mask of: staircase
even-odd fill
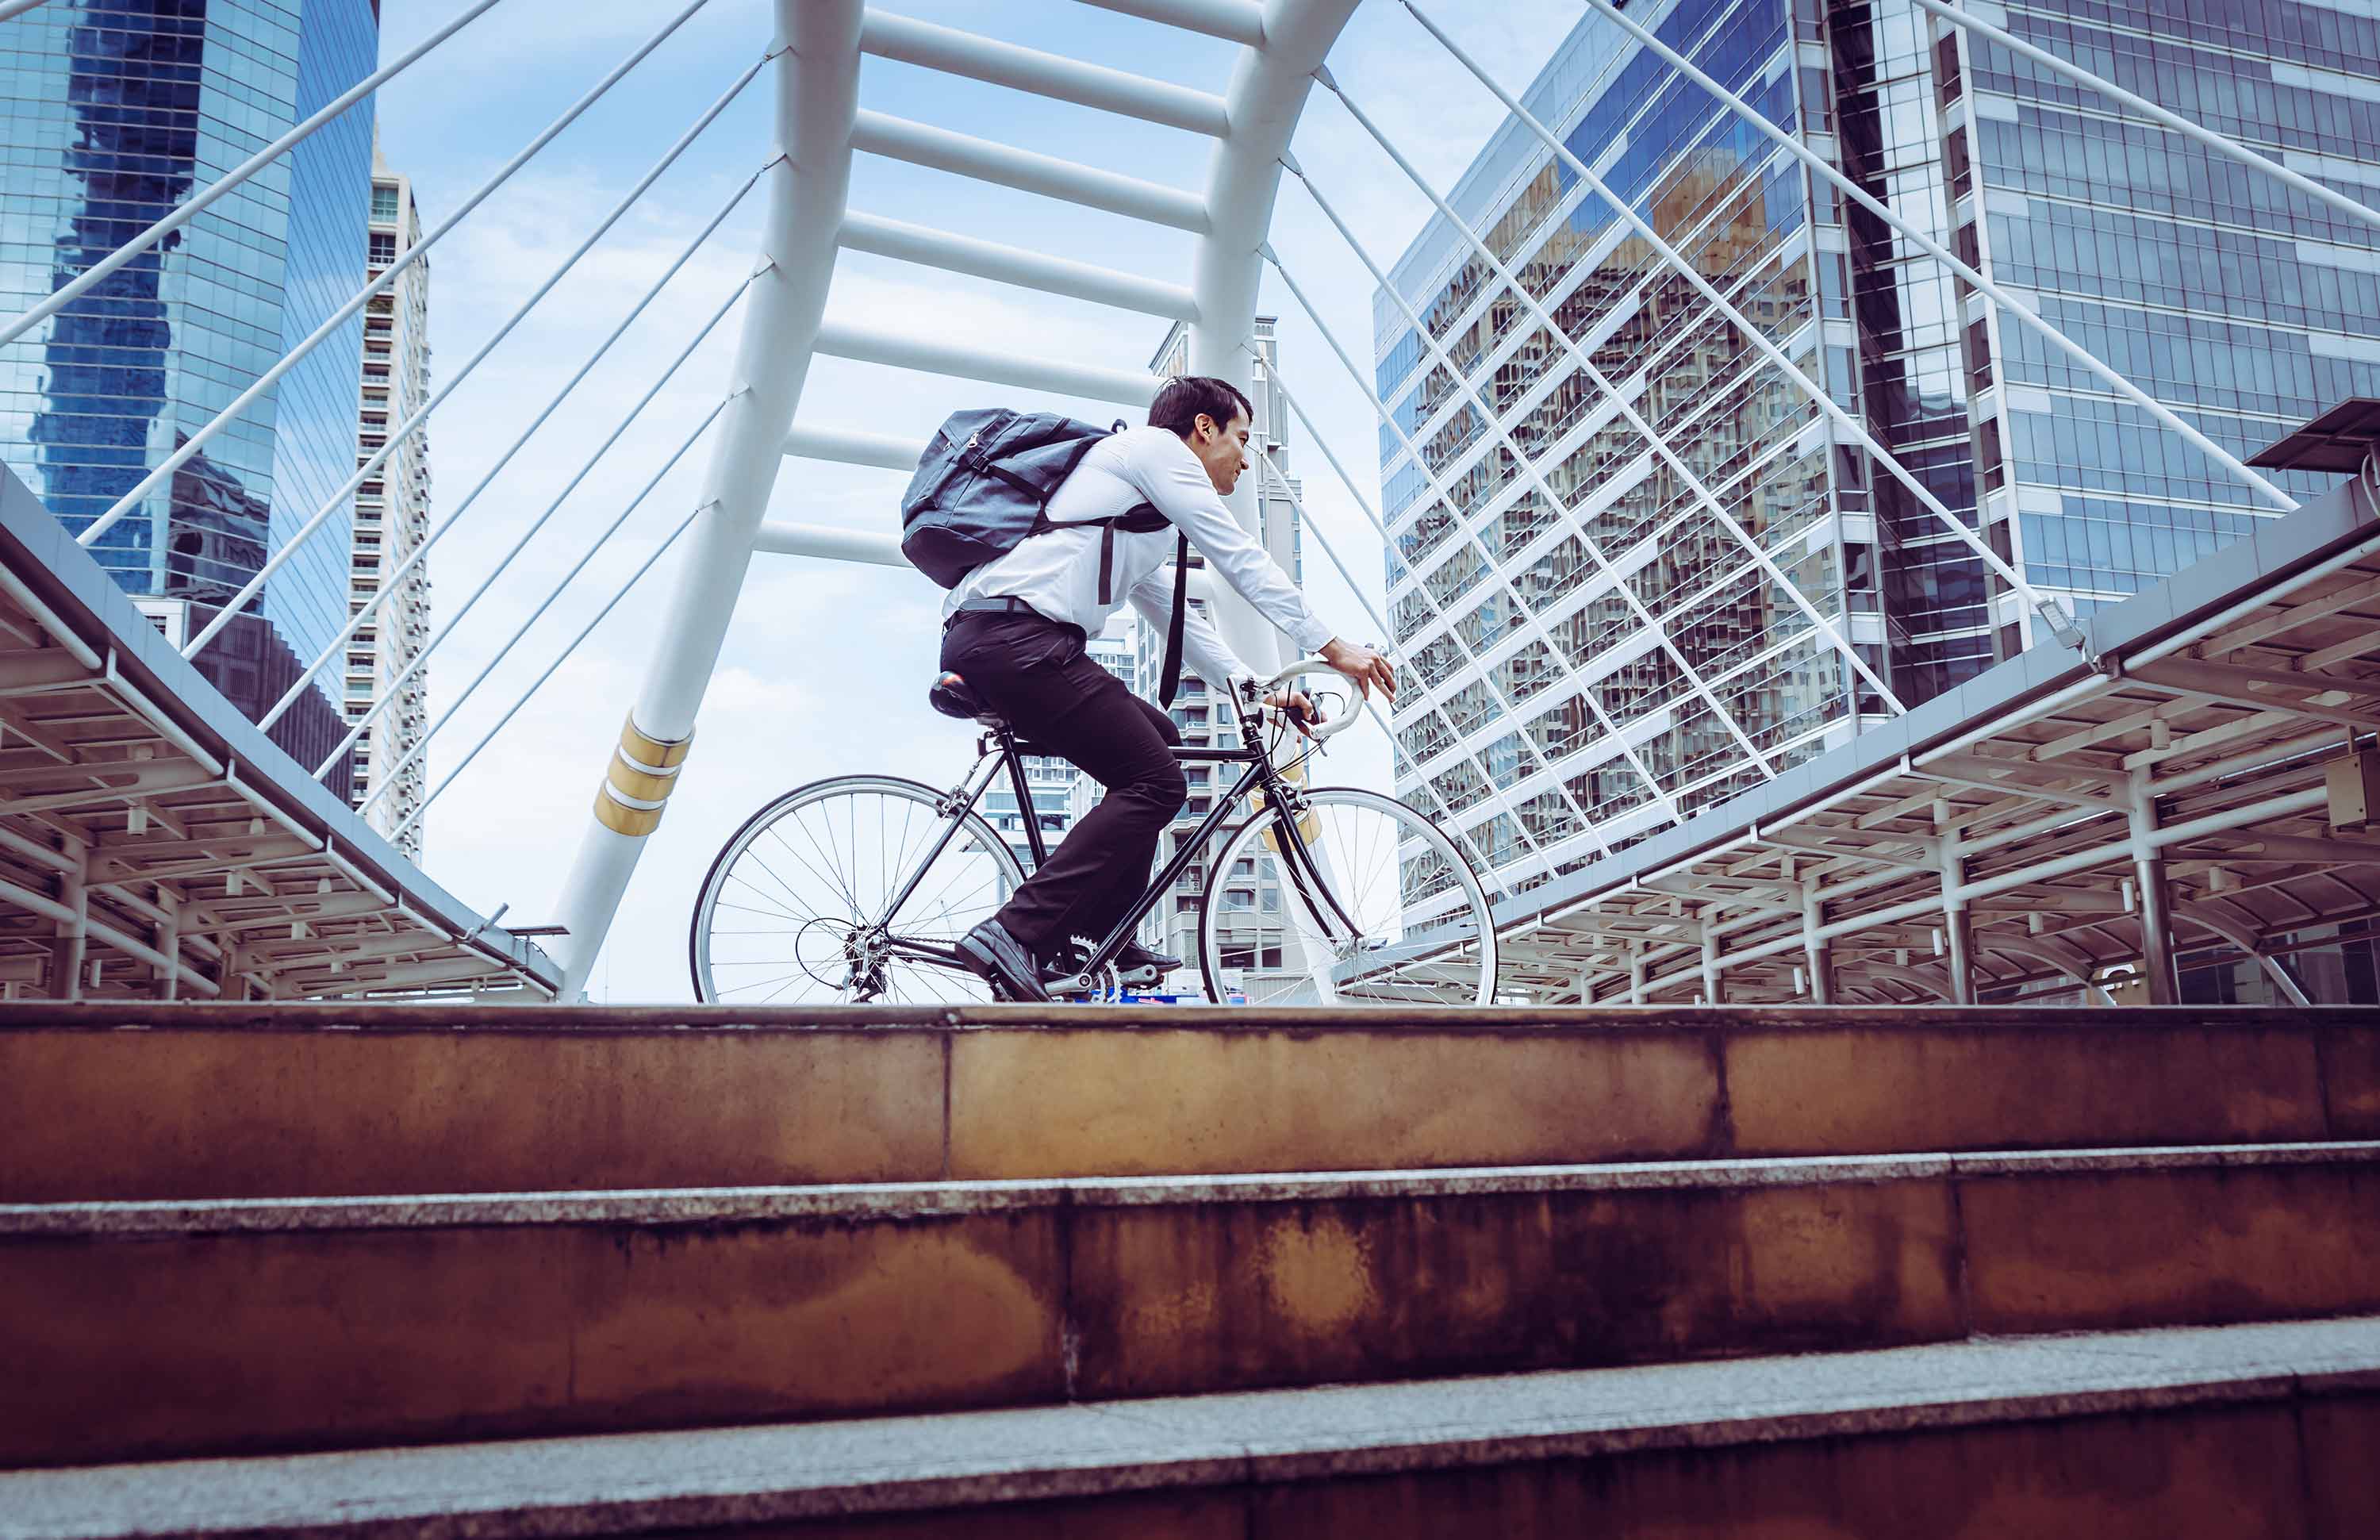
[[[810,1011],[790,1020],[676,1010],[27,1006],[0,1028],[0,1535],[282,1534],[1290,1535],[2257,1535],[2367,1540],[2380,1512],[2380,1013],[2358,1011],[1902,1012],[1846,1009],[1349,1013],[1106,1010]]]

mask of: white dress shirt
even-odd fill
[[[945,600],[945,617],[968,599],[1009,597],[1023,600],[1045,618],[1079,626],[1095,637],[1125,600],[1161,633],[1171,621],[1176,529],[1237,592],[1310,655],[1334,634],[1311,610],[1294,585],[1224,505],[1199,460],[1182,438],[1167,429],[1145,425],[1125,430],[1097,443],[1050,499],[1045,515],[1060,527],[1123,514],[1146,503],[1175,527],[1144,533],[1115,531],[1109,603],[1099,603],[1100,527],[1058,527],[1031,537],[967,575]],[[1194,608],[1184,618],[1184,649],[1187,661],[1220,692],[1232,678],[1252,673],[1230,649],[1212,624]]]

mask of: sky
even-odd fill
[[[594,348],[768,155],[773,134],[765,81],[755,82],[447,398],[429,425],[435,528],[486,483],[429,557],[435,631],[489,586],[431,658],[429,785],[441,793],[425,820],[427,873],[478,911],[528,926],[551,919],[625,714],[643,678],[679,553],[662,559],[492,738],[488,734],[698,500],[708,441],[687,451],[505,656],[501,649],[701,422],[724,392],[742,310],[729,314],[624,432],[619,424],[753,265],[762,193],[755,190],[507,464],[490,471]],[[756,555],[698,719],[695,746],[588,986],[599,1001],[688,1000],[687,921],[709,860],[736,826],[771,796],[816,778],[869,770],[952,785],[974,760],[971,732],[928,710],[942,592],[917,573]],[[446,386],[662,153],[767,46],[773,7],[765,0],[713,0],[436,244],[430,255],[433,387]],[[505,0],[379,93],[382,153],[412,180],[426,228],[437,231],[501,166],[675,13],[679,0]],[[848,252],[840,258],[826,314],[833,321],[1110,368],[1145,370],[1168,324],[1147,316]],[[1212,146],[1201,137],[869,57],[861,66],[862,106],[1202,192]],[[854,160],[851,208],[1187,285],[1195,248],[1189,235],[863,154]],[[1362,6],[1329,60],[1334,75],[1441,191],[1450,188],[1502,118],[1499,104],[1390,0]],[[1221,93],[1237,49],[1071,0],[894,0],[902,14]],[[949,411],[995,404],[1111,418],[1115,406],[820,358],[810,367],[798,422],[923,439]],[[1318,90],[1302,120],[1293,152],[1384,269],[1422,227],[1430,206],[1334,101]],[[1318,549],[1318,527],[1381,608],[1379,544],[1358,506],[1293,422],[1289,468],[1305,482],[1308,600],[1348,639],[1385,641]],[[1277,278],[1269,274],[1260,309],[1281,315],[1281,374],[1378,509],[1376,416]],[[1371,366],[1370,277],[1299,188],[1284,177],[1271,240],[1362,368]],[[1512,91],[1524,87],[1580,15],[1575,0],[1437,0],[1427,9]],[[892,533],[904,477],[892,471],[787,460],[768,517]],[[1323,783],[1388,784],[1386,741],[1367,726],[1339,738],[1316,776]],[[466,9],[464,0],[394,0],[384,7],[382,58],[393,59]],[[582,469],[580,485],[492,582],[500,562]]]

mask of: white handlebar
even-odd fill
[[[1351,726],[1359,717],[1360,687],[1322,659],[1314,657],[1301,660],[1287,666],[1275,674],[1256,684],[1255,694],[1259,698],[1306,674],[1321,672],[1328,673],[1347,683],[1354,694],[1345,710],[1327,721],[1306,729],[1316,741],[1326,740]]]

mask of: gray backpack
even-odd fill
[[[1057,527],[1046,516],[1047,503],[1094,445],[1123,426],[1105,429],[1062,416],[992,408],[958,412],[948,418],[930,442],[902,500],[903,554],[945,589],[954,587],[970,572],[1035,534]],[[1112,543],[1116,527],[1137,533],[1161,530],[1169,522],[1155,508],[1144,503],[1120,515],[1080,523],[1103,527],[1099,600],[1111,603]],[[1187,558],[1186,540],[1178,555]]]

